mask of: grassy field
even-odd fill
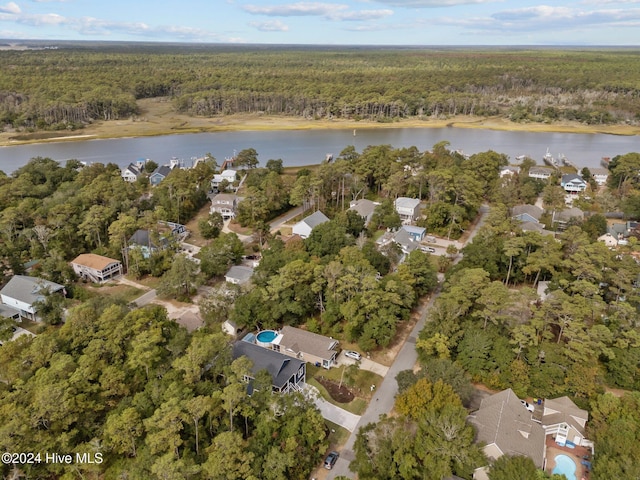
[[[299,117],[271,116],[256,114],[220,116],[211,118],[195,117],[177,113],[171,102],[165,99],[139,99],[140,115],[126,120],[98,121],[76,132],[38,132],[19,135],[7,132],[0,133],[0,146],[63,140],[74,141],[101,138],[111,138],[134,137],[207,132],[253,130],[260,131],[281,130],[328,129],[376,128],[422,128],[452,126],[452,127],[541,132],[584,133],[606,133],[620,135],[640,135],[640,128],[627,125],[585,125],[575,122],[541,124],[533,123],[515,123],[499,117],[481,118],[477,117],[461,116],[434,119],[430,118],[412,118],[386,123],[337,119],[308,120]]]

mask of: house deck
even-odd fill
[[[576,463],[576,480],[589,480],[589,469],[581,463],[584,460],[592,461],[591,451],[589,448],[582,446],[575,446],[575,448],[563,447],[557,444],[553,438],[549,434],[546,438],[546,456],[547,460],[546,471],[550,474],[556,466],[555,461],[556,455],[561,454],[569,456]]]

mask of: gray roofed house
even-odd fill
[[[558,229],[562,230],[567,227],[568,223],[573,219],[580,221],[584,220],[584,212],[580,209],[576,207],[573,207],[565,210],[555,212],[553,217],[553,221],[558,223]]]
[[[365,219],[365,227],[369,223],[373,215],[375,208],[380,204],[367,199],[360,199],[351,202],[349,210],[354,211],[358,214]]]
[[[20,275],[14,275],[4,287],[0,291],[0,296],[2,303],[20,311],[20,317],[25,317],[33,320],[37,320],[37,308],[35,304],[44,300],[46,293],[62,292],[66,296],[64,286],[47,280],[35,277]]]
[[[284,326],[272,344],[272,348],[277,348],[279,352],[314,364],[318,364],[327,369],[334,365],[338,354],[337,347],[339,342],[331,338],[318,334],[304,330],[288,326]]]
[[[568,192],[574,193],[583,191],[586,189],[587,183],[580,175],[576,174],[566,174],[561,176],[561,186]]]
[[[329,221],[329,218],[320,211],[319,210],[306,217],[302,220],[294,225],[292,230],[292,234],[298,235],[302,238],[306,238],[310,235],[312,230],[317,226],[321,224]]]
[[[290,391],[299,391],[306,380],[306,363],[300,360],[282,354],[246,341],[242,340],[237,342],[233,345],[233,358],[236,359],[242,356],[248,357],[253,363],[252,371],[254,375],[263,370],[267,370],[272,379],[272,387],[274,392],[286,393]]]
[[[129,248],[138,247],[142,250],[144,257],[147,258],[155,251],[166,249],[168,246],[168,242],[166,238],[160,237],[157,245],[152,239],[152,236],[149,230],[139,229],[129,238],[128,243]]]
[[[20,321],[20,310],[16,308],[12,307],[8,305],[0,304],[0,317],[9,318],[19,321]]]
[[[411,222],[417,219],[419,215],[420,207],[420,199],[414,198],[402,197],[398,197],[394,203],[395,209],[398,214],[403,221],[407,222]]]
[[[239,265],[233,265],[227,272],[225,275],[225,281],[233,284],[240,285],[245,283],[249,281],[254,272],[253,268],[245,266]]]
[[[535,205],[522,204],[524,205],[516,205],[511,209],[512,217],[517,219],[521,221],[533,221],[538,222],[543,214],[543,209]]]
[[[491,460],[495,460],[504,455],[515,455],[526,456],[532,459],[537,468],[544,468],[546,450],[545,441],[546,435],[543,426],[532,419],[532,414],[522,405],[520,400],[510,388],[482,400],[480,409],[469,417],[469,421],[477,428],[477,434],[476,441],[485,443],[483,451]]]
[[[528,176],[532,178],[543,179],[547,179],[551,177],[555,170],[553,168],[547,167],[537,166],[529,168]]]
[[[130,163],[127,167],[122,170],[121,175],[124,180],[128,182],[135,182],[142,174],[140,170],[137,166],[132,163]]]
[[[158,167],[149,177],[149,181],[151,185],[155,186],[162,182],[168,175],[172,171],[171,167],[167,165],[163,165]]]
[[[419,242],[415,240],[409,231],[401,227],[396,233],[393,240],[401,249],[405,254],[409,254],[420,246]]]
[[[581,445],[585,437],[585,427],[588,420],[588,411],[579,408],[569,397],[566,396],[554,399],[546,399],[544,403],[544,409],[542,419],[542,424],[547,435],[552,435],[558,445],[564,446],[567,441],[572,442],[576,445]]]

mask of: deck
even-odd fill
[[[546,439],[546,452],[547,464],[545,470],[549,473],[551,473],[555,467],[555,458],[557,454],[562,454],[566,455],[572,459],[576,465],[576,479],[579,480],[589,480],[589,469],[580,463],[584,460],[592,461],[591,449],[581,446],[576,446],[575,448],[563,447],[559,446],[549,434]]]

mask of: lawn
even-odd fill
[[[307,383],[317,388],[324,399],[335,405],[340,407],[354,414],[361,415],[366,409],[368,402],[371,397],[371,385],[379,386],[383,378],[375,373],[365,370],[357,369],[353,378],[349,378],[348,372],[343,376],[344,367],[333,368],[329,370],[311,365],[307,365]],[[331,382],[339,386],[342,377],[342,386],[347,387],[354,397],[349,403],[342,403],[334,399],[327,389],[320,382],[326,383]]]

